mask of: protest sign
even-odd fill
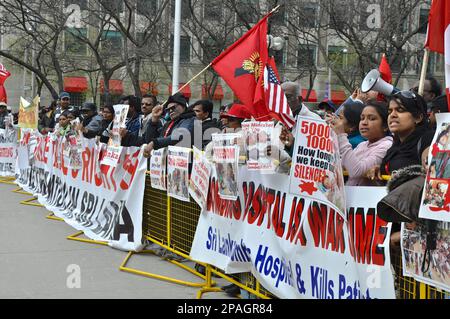
[[[106,150],[101,162],[103,166],[104,165],[116,166],[120,157],[122,151],[121,140],[120,131],[119,133],[120,128],[124,128],[127,114],[128,113],[129,105],[114,105],[115,114],[113,122],[113,126]]]
[[[298,117],[295,134],[295,140],[290,178],[290,191],[292,194],[305,196],[317,200],[333,207],[344,217],[345,207],[345,199],[343,175],[336,135],[330,128],[325,121],[302,117]]]
[[[213,157],[214,169],[218,177],[219,196],[223,199],[236,200],[238,196],[237,180],[239,156],[240,152],[240,143],[243,143],[242,135],[233,133],[229,134],[212,134],[213,152]]]
[[[142,249],[142,209],[145,178],[146,162],[139,148],[129,147],[121,153],[118,166],[101,165],[97,159],[101,148],[94,141],[82,138],[82,167],[78,169],[69,168],[63,156],[55,156],[63,153],[62,136],[56,142],[48,136],[43,136],[35,132],[30,138],[30,142],[35,139],[34,156],[32,164],[29,168],[20,170],[20,175],[16,181],[20,187],[38,197],[38,201],[58,217],[62,218],[71,226],[84,232],[86,236],[94,240],[107,241],[110,246],[124,250],[138,251]]]
[[[237,201],[222,200],[218,193],[218,176],[213,173],[206,209],[200,216],[190,255],[195,260],[213,265],[228,273],[251,272],[262,286],[279,298],[311,298],[332,299],[395,298],[394,285],[389,256],[390,224],[377,217],[376,204],[387,193],[383,187],[355,187],[347,188],[348,200],[348,208],[344,219],[335,209],[311,198],[290,194],[285,174],[259,174],[242,167],[239,174],[239,197]]]
[[[150,175],[151,187],[156,189],[163,190],[167,190],[166,183],[166,157],[167,149],[165,148],[161,148],[163,149],[153,150],[150,159]]]
[[[251,122],[242,122],[242,130],[247,148],[247,166],[249,170],[256,170],[261,172],[259,173],[272,173],[275,168],[272,157],[268,155],[268,149],[275,140],[273,135],[274,131],[274,122],[257,122],[253,121]]]
[[[419,223],[415,224],[408,224],[402,223],[402,227],[401,231],[402,237],[401,244],[403,271],[403,275],[411,277],[418,281],[450,292],[450,267],[448,262],[450,242],[450,223],[439,221],[441,222],[434,222],[436,227],[436,232],[434,238],[427,236],[427,226]],[[434,245],[435,249],[426,251],[427,244]],[[425,266],[424,270],[421,266]]]
[[[206,208],[206,201],[208,193],[209,187],[209,180],[211,173],[211,164],[206,158],[202,151],[193,146],[193,163],[191,177],[189,183],[189,192],[192,197],[202,209]]]
[[[190,155],[191,150],[187,148],[172,146],[168,146],[167,165],[167,183],[168,195],[179,200],[189,202],[189,193],[188,189],[189,179],[189,170],[188,172]]]
[[[24,128],[38,129],[38,117],[40,97],[36,96],[31,103],[27,101],[22,97],[20,97],[19,109],[18,122],[19,127]]]
[[[450,187],[449,189],[450,180],[450,114],[445,113],[436,114],[437,128],[428,156],[428,169],[426,181],[422,197],[422,204],[419,213],[419,217],[436,220],[450,222]]]

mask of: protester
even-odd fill
[[[127,119],[125,123],[128,134],[138,136],[140,128],[141,122],[140,118],[141,108],[140,109],[141,103],[140,98],[130,95],[122,98],[119,103],[129,105],[129,109],[127,115]]]
[[[331,125],[338,136],[339,150],[342,160],[342,164],[350,175],[346,185],[351,186],[367,186],[378,185],[375,181],[367,179],[366,174],[373,166],[380,164],[387,151],[392,145],[392,136],[387,136],[388,132],[387,118],[388,118],[387,104],[373,100],[367,102],[361,114],[361,119],[359,123],[359,130],[361,134],[367,141],[362,142],[354,149],[349,141],[343,121],[339,121]]]
[[[390,131],[394,136],[393,144],[384,157],[380,166],[376,166],[369,171],[368,177],[372,179],[382,179],[381,175],[391,175],[394,171],[407,166],[420,164],[422,152],[430,145],[433,138],[433,132],[428,127],[425,101],[421,96],[409,91],[401,91],[396,94],[390,99],[389,106],[388,126]]]
[[[0,129],[5,129],[5,120],[8,115],[7,108],[7,104],[4,102],[0,102]]]
[[[84,137],[89,138],[94,138],[98,135],[101,128],[101,123],[103,119],[102,116],[97,114],[97,106],[93,103],[89,102],[85,102],[82,107],[81,111],[83,119],[81,124],[79,125],[78,130],[82,132]]]
[[[62,114],[64,111],[72,109],[71,108],[70,103],[70,94],[66,92],[61,92],[59,96],[59,104],[57,107],[54,116],[55,122],[56,124],[61,113]]]
[[[353,148],[354,150],[358,145],[366,140],[361,134],[359,130],[359,123],[361,118],[361,114],[364,108],[364,104],[360,102],[354,101],[347,101],[346,103],[339,113],[338,117],[330,115],[327,116],[327,122],[342,129],[347,135],[348,140]]]
[[[102,115],[103,113],[103,118],[101,122],[101,129],[99,130],[100,142],[103,143],[107,144],[109,140],[110,136],[110,132],[112,132],[113,124],[113,122],[115,115],[114,107],[111,105],[106,104],[108,105],[104,105]]]
[[[69,135],[69,133],[72,129],[70,122],[69,116],[70,112],[69,111],[65,111],[59,116],[58,121],[58,129],[55,133],[57,136],[64,137],[67,135]]]
[[[430,127],[435,130],[437,124],[435,115],[438,113],[442,113],[449,112],[448,108],[448,104],[447,97],[444,93],[444,95],[439,96],[434,99],[430,102],[430,113],[429,117]]]
[[[337,109],[336,105],[330,100],[327,99],[318,104],[318,110],[319,110],[325,113],[324,115],[327,114],[335,113]]]
[[[424,90],[422,96],[425,101],[427,104],[442,94],[442,88],[438,81],[433,77],[427,77],[425,81],[424,82]],[[418,94],[419,87],[419,83],[417,81],[411,89],[414,93]]]
[[[210,142],[212,138],[212,134],[215,133],[220,132],[220,126],[221,126],[217,120],[212,118],[213,107],[213,103],[208,100],[200,100],[196,102],[191,106],[195,114],[196,118],[194,125],[201,125],[202,138],[202,142],[201,149],[204,149],[209,142]],[[199,148],[199,145],[195,145]]]
[[[55,111],[57,103],[58,102],[54,101],[47,107],[43,107],[40,113],[38,124],[38,129],[40,133],[44,135],[48,133],[48,132],[52,132],[56,124],[55,119]]]
[[[148,142],[144,149],[144,156],[149,157],[152,149],[157,149],[180,143],[184,147],[191,147],[193,143],[194,133],[194,123],[195,117],[193,112],[189,110],[186,98],[181,93],[177,93],[169,97],[166,110],[170,116],[170,120],[162,126],[161,121],[164,111],[163,106],[157,106],[153,108],[151,122],[147,127],[146,133],[144,137],[134,136],[121,130],[122,140],[122,145],[127,146],[140,146]]]
[[[141,137],[145,134],[147,127],[151,120],[151,116],[153,108],[158,104],[158,102],[156,96],[148,94],[147,94],[142,97],[141,106],[142,115],[140,121],[141,121],[138,135]]]

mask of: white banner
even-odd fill
[[[195,260],[211,264],[222,269],[227,273],[234,273],[251,271],[258,281],[273,294],[281,298],[315,298],[332,299],[395,298],[393,277],[391,271],[389,251],[390,225],[377,217],[376,204],[386,193],[385,188],[348,188],[348,209],[345,218],[333,208],[307,197],[290,194],[285,174],[261,175],[242,166],[239,177],[239,197],[237,201],[224,200],[219,197],[217,176],[212,176],[207,206],[200,216],[190,255]]]
[[[16,130],[12,128],[8,124],[7,129],[0,129],[0,176],[6,177],[10,177],[15,175],[16,164],[17,158],[17,135]],[[6,117],[9,119],[9,116]]]
[[[124,148],[116,167],[101,165],[98,160],[99,147],[94,140],[82,139],[82,164],[80,169],[74,169],[70,168],[62,155],[64,151],[61,139],[54,141],[47,136],[36,135],[30,138],[36,140],[36,146],[34,152],[33,164],[30,168],[21,170],[17,183],[25,190],[38,197],[39,202],[47,209],[63,219],[70,225],[78,230],[83,231],[85,235],[94,240],[107,241],[110,246],[121,249],[138,251],[142,249],[142,210],[145,179],[146,162],[138,148]]]
[[[190,201],[189,196],[188,186],[189,182],[189,162],[191,149],[180,147],[172,146],[168,146],[167,165],[167,183],[168,195],[179,200],[188,202]]]
[[[290,191],[292,194],[299,195],[314,199],[334,207],[344,217],[345,201],[344,183],[342,169],[336,135],[325,121],[308,118],[300,117],[297,120],[295,136],[295,140],[290,178]]]

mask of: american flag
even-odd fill
[[[273,68],[275,68],[273,59],[271,59],[265,68],[264,77],[264,85],[266,101],[268,108],[269,112],[273,113],[279,120],[289,128],[291,128],[294,126],[295,122],[292,112],[287,102],[287,100],[283,90],[282,90],[280,81],[279,81],[275,72]]]

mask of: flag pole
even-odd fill
[[[424,50],[424,55],[421,73],[419,84],[418,93],[419,95],[423,95],[425,82],[427,70],[429,59],[429,50],[430,49],[426,48]]]
[[[187,82],[180,88],[175,92],[172,95],[177,93],[181,91],[192,82],[196,79],[207,70],[211,67],[212,63],[210,63],[196,75]]]

